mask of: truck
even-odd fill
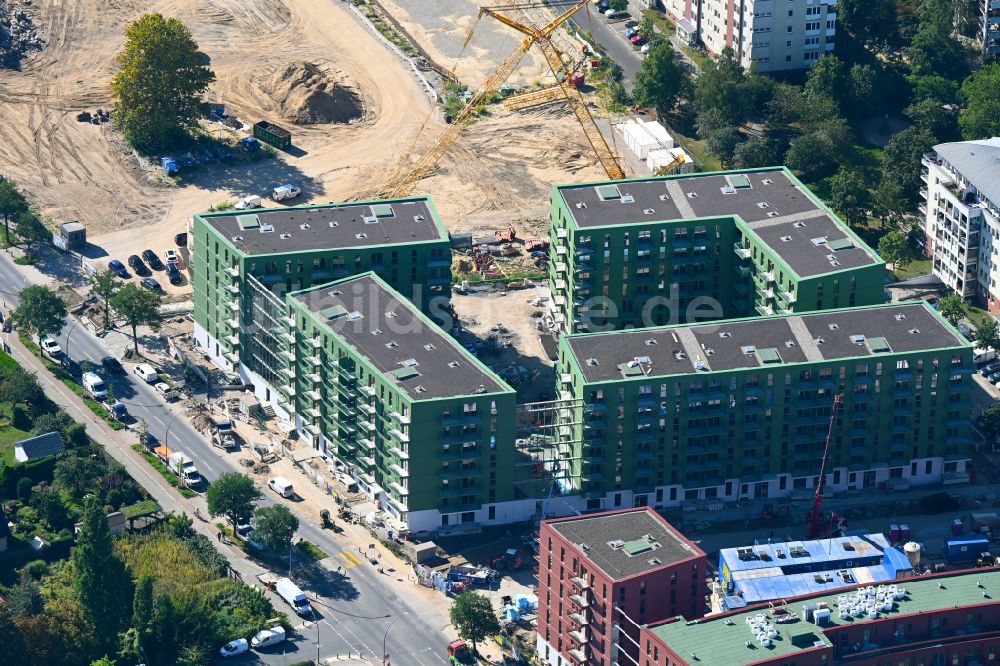
[[[973,351],[974,355],[973,361],[976,365],[980,365],[994,361],[997,357],[996,351],[992,349],[975,347]]]
[[[183,480],[187,487],[196,487],[200,485],[202,481],[202,477],[193,463],[193,461],[184,454],[180,452],[169,453],[167,460],[167,466],[170,471]]]
[[[298,614],[303,616],[312,614],[312,609],[308,599],[304,592],[288,578],[281,578],[275,583],[275,592],[290,605]]]
[[[459,639],[449,643],[447,650],[449,658],[449,662],[451,666],[462,666],[474,664],[477,661],[465,640]]]
[[[253,125],[253,135],[254,137],[279,149],[285,150],[291,147],[292,143],[292,136],[290,131],[267,121],[262,120]]]
[[[101,401],[107,398],[108,394],[107,386],[101,376],[93,372],[85,372],[82,377],[82,384],[87,393],[96,400]]]
[[[231,421],[228,420],[216,421],[212,436],[212,444],[218,448],[229,449],[237,447],[236,436]]]

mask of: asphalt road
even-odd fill
[[[312,542],[333,557],[350,550],[363,563],[351,566],[342,573],[314,568],[308,583],[292,572],[297,585],[320,596],[316,609],[322,657],[363,653],[377,662],[385,639],[392,663],[422,665],[447,664],[446,647],[449,640],[439,626],[432,626],[422,618],[421,610],[397,594],[394,588],[411,585],[380,573],[357,552],[357,545],[345,542],[314,524],[314,516],[301,514],[293,502],[283,501],[300,519],[300,528],[296,535]],[[234,458],[215,448],[176,411],[168,408],[152,387],[131,374],[131,364],[126,364],[129,374],[110,377],[117,399],[125,403],[131,415],[146,422],[150,432],[159,442],[186,453],[209,483],[225,472],[241,471]],[[57,338],[64,351],[74,360],[97,362],[109,353],[104,342],[72,319]],[[285,648],[291,660],[315,658],[316,642],[315,628],[302,629],[299,639],[274,648],[275,652],[231,660],[273,664],[286,664]],[[0,255],[0,295],[6,312],[17,303],[16,293],[31,283],[5,253]],[[269,491],[261,505],[270,505],[278,501]],[[278,600],[276,608],[288,612],[294,623],[294,613]],[[391,622],[391,632],[385,636]]]
[[[607,19],[593,11],[589,22],[585,16],[575,21],[582,31],[590,31],[594,39],[622,69],[622,83],[630,94],[633,89],[635,75],[642,68],[642,58],[640,54],[623,36],[626,21],[618,20],[611,24]],[[632,17],[627,21],[638,21],[638,18]]]

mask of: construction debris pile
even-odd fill
[[[363,117],[365,112],[363,100],[356,88],[344,75],[310,62],[296,61],[277,71],[267,80],[262,83],[262,88],[277,106],[276,113],[295,124],[346,123]]]
[[[30,4],[30,0],[24,0],[20,3],[10,0],[0,0],[0,67],[11,69],[19,69],[22,57],[31,51],[40,50],[43,46],[43,41],[37,32],[24,6]]]

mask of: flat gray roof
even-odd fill
[[[377,369],[395,382],[415,401],[487,393],[513,392],[512,388],[501,382],[462,347],[446,332],[420,315],[414,305],[369,273],[292,295]]]
[[[444,239],[429,199],[425,196],[410,199],[376,202],[312,205],[227,212],[220,214],[200,214],[201,218],[215,229],[238,249],[248,255],[271,254],[314,250],[368,247]]]
[[[618,225],[637,225],[701,218],[738,217],[800,276],[813,276],[853,267],[880,263],[879,259],[866,247],[857,243],[839,220],[828,213],[814,196],[794,181],[783,168],[764,171],[692,175],[580,185],[564,185],[557,188],[578,228]],[[849,240],[849,246],[834,250],[828,245],[845,239]]]
[[[957,334],[924,302],[914,302],[891,305],[709,323],[701,325],[674,326],[566,336],[566,341],[587,382],[595,382],[647,376],[688,375],[731,370],[778,368],[790,364],[855,358],[947,348],[971,347],[971,343]]]
[[[620,580],[631,576],[694,557],[703,553],[688,543],[680,534],[648,509],[569,518],[549,523],[550,527],[579,548],[586,557],[614,580]]]

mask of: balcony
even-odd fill
[[[572,584],[582,590],[585,590],[589,588],[589,583],[584,579],[580,577],[574,577],[569,580]]]
[[[582,609],[589,608],[589,601],[583,596],[579,594],[569,595],[569,600],[573,602],[577,606]]]
[[[232,266],[223,269],[225,273],[227,273],[230,277],[239,279],[240,275],[238,267]]]
[[[579,644],[586,644],[587,640],[586,634],[581,630],[568,631],[568,635],[575,641]]]
[[[389,430],[389,435],[398,441],[402,443],[410,443],[410,437],[406,434],[403,433],[399,430],[394,428]]]
[[[735,244],[734,247],[735,254],[742,260],[750,259],[751,255],[751,250],[748,248],[746,248],[739,244]]]
[[[568,615],[572,621],[579,625],[584,626],[589,624],[589,620],[585,613],[572,613]]]
[[[567,652],[574,660],[581,664],[585,662],[587,658],[586,650],[582,647],[578,649],[572,649]]]

